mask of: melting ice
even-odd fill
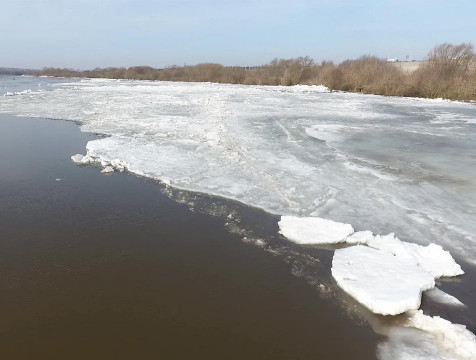
[[[83,130],[106,134],[110,137],[88,143],[88,155],[105,163],[118,162],[131,171],[166,181],[179,188],[200,191],[227,197],[280,214],[319,217],[351,224],[358,230],[369,230],[381,234],[396,232],[401,239],[424,244],[437,243],[460,255],[476,255],[476,220],[476,105],[417,99],[393,98],[343,93],[329,93],[324,87],[269,87],[191,83],[148,82],[104,80],[83,80],[79,82],[56,84],[51,91],[34,91],[0,98],[0,111],[22,115],[81,121]]]
[[[82,122],[83,130],[105,134],[109,137],[88,142],[86,155],[73,155],[74,162],[99,164],[108,171],[128,171],[162,180],[176,187],[232,198],[277,214],[285,215],[281,231],[295,242],[308,244],[317,239],[361,245],[335,251],[333,273],[343,288],[369,306],[395,313],[419,306],[421,292],[434,286],[434,278],[461,273],[461,269],[439,245],[468,260],[476,258],[476,220],[476,105],[442,101],[385,97],[331,92],[320,86],[269,87],[208,84],[98,80],[84,80],[73,83],[61,83],[39,92],[21,88],[0,98],[0,111],[25,116],[55,118]],[[388,334],[390,341],[380,348],[382,357],[395,355],[395,348],[399,347],[398,357],[414,352],[435,358],[441,354],[457,354],[459,358],[471,358],[475,353],[475,336],[460,326],[416,312],[409,320],[410,327],[424,330],[428,338],[440,340],[443,350],[432,347],[420,349],[408,345],[414,337],[396,333]],[[394,269],[407,269],[409,282],[386,304],[385,292],[372,293],[372,284],[362,283],[356,287],[352,272],[360,271],[365,282],[373,276],[368,267],[347,268],[360,259],[377,267],[396,262]],[[292,216],[326,218],[315,229],[306,232],[291,222]],[[395,231],[404,242],[394,238],[373,236]],[[438,245],[419,246],[405,241],[426,245],[433,243]],[[374,279],[379,286],[384,287],[384,282]]]

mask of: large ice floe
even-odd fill
[[[370,247],[384,251],[393,255],[398,258],[407,260],[417,265],[434,276],[435,278],[462,275],[463,273],[460,265],[456,263],[450,253],[446,251],[440,246],[432,243],[426,246],[422,246],[417,244],[402,241],[396,237],[393,232],[385,236],[375,235],[377,236],[366,236],[366,239],[359,243],[366,244]]]
[[[299,218],[291,216],[282,216],[279,223],[280,233],[290,240],[299,244],[333,244],[345,242],[348,236],[352,234],[354,231],[353,227],[349,224],[339,223],[331,220],[314,217],[309,217]]]
[[[427,291],[430,298],[438,302],[452,306],[465,307],[459,300],[435,287],[435,279],[444,276],[455,276],[463,274],[463,271],[450,254],[439,245],[431,244],[424,246],[399,240],[392,232],[385,236],[375,235],[370,231],[360,231],[354,233],[351,225],[318,218],[283,216],[279,223],[280,233],[295,243],[320,245],[332,243],[348,243],[349,247],[337,249],[334,254],[331,272],[338,286],[348,294],[375,314],[384,315],[396,315],[405,313],[404,318],[391,326],[379,324],[377,319],[371,320],[375,331],[388,337],[378,348],[379,358],[383,360],[421,360],[425,359],[440,360],[476,360],[476,337],[464,325],[454,324],[437,316],[433,317],[424,314],[419,308],[421,303],[422,292]]]
[[[375,313],[385,315],[395,315],[410,310],[414,310],[420,307],[422,292],[435,287],[435,279],[442,277],[457,276],[464,273],[460,265],[456,263],[451,254],[438,245],[432,244],[424,246],[399,240],[393,233],[383,236],[378,235],[374,236],[371,231],[362,231],[354,233],[351,225],[318,218],[283,216],[279,222],[280,232],[290,240],[299,244],[314,244],[318,245],[334,243],[347,243],[353,246],[336,250],[334,256],[332,264],[332,275],[340,287],[363,305]]]
[[[375,313],[385,315],[396,315],[412,309],[416,309],[420,307],[422,291],[434,288],[435,281],[433,276],[408,259],[398,257],[386,252],[360,245],[347,248],[336,250],[332,264],[332,275],[340,287],[359,302]]]

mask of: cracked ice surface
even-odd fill
[[[322,87],[268,87],[193,83],[99,80],[54,84],[53,90],[28,92],[21,95],[0,97],[0,111],[22,115],[81,121],[83,130],[106,134],[110,137],[89,142],[87,158],[104,165],[160,179],[180,188],[205,192],[235,199],[279,214],[320,217],[351,224],[358,230],[369,230],[380,234],[395,232],[403,239],[425,244],[433,242],[464,255],[476,255],[474,214],[476,210],[476,160],[471,154],[476,153],[476,109],[475,105],[418,99],[392,98],[342,93],[329,93]]]

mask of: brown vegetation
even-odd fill
[[[364,56],[355,60],[347,60],[337,65],[331,62],[324,62],[317,64],[310,57],[301,57],[293,59],[274,59],[269,63],[255,68],[227,67],[217,64],[209,63],[190,66],[157,69],[145,66],[125,68],[110,68],[79,71],[67,69],[46,68],[36,74],[53,76],[125,79],[197,82],[210,82],[255,85],[274,85],[323,84],[332,90],[336,90],[393,96],[404,96],[434,98],[440,97],[449,99],[470,101],[476,99],[476,58],[471,44],[464,43],[459,45],[445,44],[438,45],[429,53],[427,61],[415,71],[411,73],[404,72],[393,64],[373,56]]]

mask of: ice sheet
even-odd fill
[[[470,215],[476,213],[476,163],[471,154],[475,152],[476,132],[471,120],[476,118],[476,106],[458,103],[329,92],[323,87],[271,87],[190,83],[96,80],[54,84],[41,92],[29,83],[13,91],[33,90],[24,96],[0,97],[0,111],[22,115],[81,121],[83,130],[111,136],[93,141],[87,146],[106,162],[118,161],[127,164],[126,168],[170,183],[179,188],[201,191],[232,198],[277,214],[320,217],[351,224],[358,229],[366,229],[382,234],[394,231],[404,240],[425,244],[432,242],[466,255],[476,256],[476,224]],[[54,81],[35,77],[34,81]]]

